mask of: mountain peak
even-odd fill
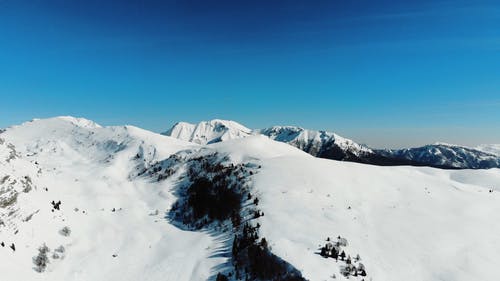
[[[91,120],[85,118],[69,116],[57,116],[59,117],[55,117],[52,119],[57,119],[69,122],[77,126],[87,128],[100,128],[101,126],[95,122]],[[51,119],[53,118],[48,118]]]
[[[55,116],[57,117],[43,118],[33,118],[32,120],[25,122],[20,125],[16,125],[12,127],[26,126],[24,125],[35,124],[44,124],[45,126],[62,122],[65,123],[70,123],[75,126],[85,128],[101,128],[101,125],[100,125],[93,121],[85,118],[69,116]]]
[[[197,124],[195,124],[184,122],[179,122],[167,131],[162,134],[183,140],[200,144],[207,144],[238,138],[246,137],[252,134],[252,130],[234,121],[217,119],[206,121],[202,121]]]

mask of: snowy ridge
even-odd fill
[[[370,162],[370,159],[364,159],[364,157],[374,155],[374,153],[370,148],[360,145],[349,139],[344,138],[332,132],[309,130],[300,127],[292,126],[275,126],[264,129],[251,130],[236,122],[216,119],[209,121],[202,121],[196,125],[184,122],[179,122],[163,134],[183,140],[201,144],[208,144],[235,139],[242,138],[257,134],[264,135],[274,140],[292,145],[314,156],[338,160],[351,160],[363,158],[360,162]]]
[[[493,154],[500,157],[500,144],[487,144],[483,145],[480,145],[476,147],[476,149],[487,153]]]
[[[311,155],[321,157],[327,150],[332,149],[328,146],[338,146],[342,151],[347,151],[357,156],[373,153],[373,151],[367,147],[360,145],[349,139],[344,138],[332,132],[309,130],[300,127],[292,126],[274,126],[269,128],[260,130],[259,133],[267,136],[274,140],[287,143],[307,152]]]
[[[456,168],[477,169],[493,168],[500,167],[500,157],[497,155],[472,148],[462,146],[443,143],[436,143],[436,144],[419,147],[396,150],[380,150],[379,153],[385,156],[390,157],[401,158],[426,164],[440,166]]]
[[[296,277],[313,281],[334,280],[412,281],[431,280],[496,280],[500,272],[496,265],[500,259],[499,226],[491,222],[500,221],[500,169],[476,170],[446,170],[423,167],[386,167],[320,159],[284,142],[279,142],[262,135],[231,139],[207,145],[200,145],[157,134],[131,126],[102,127],[66,118],[49,118],[10,127],[0,134],[0,220],[0,269],[3,281],[32,280],[64,281],[69,280],[121,281],[148,280],[214,280],[220,272],[232,281],[244,279],[245,266],[262,265],[244,258],[264,253],[269,261],[283,261],[281,268]],[[239,212],[229,209],[230,218],[216,214],[209,218],[198,211],[193,229],[182,229],[169,214],[176,211],[178,202],[192,202],[189,189],[200,176],[217,183],[209,197],[223,189],[236,190],[243,195]],[[334,239],[341,238],[346,257],[337,259],[321,257],[320,253],[327,237]],[[202,200],[201,209],[226,208],[225,204],[209,204]],[[361,262],[368,276],[361,276],[361,270],[351,271],[347,259],[359,270]],[[175,218],[191,222],[182,208]],[[318,140],[322,135],[309,133],[302,140]]]
[[[195,125],[183,122],[179,122],[164,134],[184,140],[204,144],[213,143],[246,137],[257,134],[264,135],[276,141],[283,142],[298,148],[316,157],[329,159],[387,166],[409,165],[416,166],[426,166],[453,169],[482,169],[500,167],[500,146],[493,145],[480,147],[476,149],[462,146],[444,143],[438,143],[416,148],[397,149],[393,150],[389,149],[382,150],[372,149],[331,132],[325,131],[310,130],[295,126],[274,126],[270,128],[251,130],[233,121],[216,120],[205,121]]]
[[[220,258],[207,258],[218,243],[215,238],[203,233],[186,233],[164,222],[164,214],[174,200],[169,191],[170,185],[159,186],[135,179],[137,172],[179,150],[189,149],[195,145],[130,126],[100,127],[61,118],[41,119],[8,128],[1,136],[5,144],[15,143],[16,159],[7,163],[0,158],[0,174],[10,177],[0,185],[1,191],[17,192],[17,200],[8,200],[8,208],[0,208],[1,214],[14,214],[3,218],[5,227],[0,226],[0,237],[5,246],[0,248],[0,268],[3,280],[163,280],[165,275],[174,280],[203,280],[211,276],[210,268],[224,260]],[[32,259],[39,254],[38,248],[45,244],[49,249],[47,255],[49,263],[43,266],[34,264]],[[32,189],[28,192],[23,192],[24,186],[21,181],[26,175],[30,176]],[[64,227],[68,227],[69,234],[61,234]],[[62,202],[55,208],[52,202]],[[188,247],[191,251],[183,252]]]
[[[178,122],[173,127],[163,134],[169,136],[177,138],[186,141],[193,142],[199,144],[206,144],[238,138],[246,137],[252,134],[252,130],[249,129],[233,121],[215,119],[210,121],[203,121],[195,125],[185,122]]]

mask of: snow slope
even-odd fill
[[[316,158],[290,145],[259,135],[200,145],[153,133],[131,126],[102,127],[88,120],[69,117],[35,120],[9,129],[0,134],[0,217],[4,224],[0,224],[0,241],[5,241],[5,247],[0,247],[0,264],[1,280],[48,280],[57,281],[82,280],[213,280],[219,270],[228,270],[230,257],[222,253],[231,246],[231,232],[223,234],[210,225],[200,231],[184,231],[164,217],[179,198],[173,191],[183,177],[183,154],[203,158],[216,152],[233,164],[254,163],[260,167],[255,172],[245,176],[253,196],[259,199],[257,208],[265,214],[252,221],[260,224],[260,236],[266,238],[273,253],[301,271],[304,277],[312,281],[333,280],[347,280],[339,273],[344,262],[318,256],[318,250],[327,237],[343,236],[349,242],[345,249],[352,257],[359,254],[368,274],[365,280],[399,281],[446,280],[497,280],[500,272],[497,266],[500,255],[500,227],[495,222],[500,219],[500,170],[444,170],[421,167],[384,167]],[[178,156],[179,166],[172,175],[161,180],[140,175],[174,154]],[[41,273],[35,271],[32,259],[44,243],[50,248],[48,267]],[[61,235],[60,231],[66,225],[71,231],[69,236]],[[55,210],[50,203],[61,200],[60,210]],[[8,247],[12,242],[17,246],[15,252]],[[54,251],[61,246],[65,248],[64,253]],[[361,281],[362,276],[348,279]]]
[[[443,170],[431,168],[403,167],[383,167],[313,158],[290,147],[286,153],[281,145],[254,138],[218,144],[216,149],[226,151],[236,159],[260,159],[263,169],[253,177],[256,194],[261,199],[259,205],[265,216],[259,218],[262,236],[268,240],[273,252],[301,270],[305,277],[311,280],[330,280],[333,273],[342,281],[338,265],[333,259],[324,259],[316,253],[327,237],[345,236],[349,243],[348,249],[352,256],[360,255],[370,277],[376,280],[496,280],[500,272],[496,265],[500,256],[500,244],[497,239],[500,234],[500,227],[494,223],[500,218],[500,170]]]
[[[15,143],[21,162],[13,168],[19,176],[30,174],[35,186],[30,192],[19,194],[15,207],[26,211],[21,218],[10,218],[11,222],[17,224],[17,234],[8,228],[0,228],[1,239],[8,245],[0,249],[0,272],[4,281],[25,280],[166,280],[203,280],[212,275],[211,269],[225,260],[219,257],[209,258],[221,242],[207,233],[185,232],[169,224],[163,217],[175,199],[169,192],[171,185],[167,182],[159,185],[132,177],[139,169],[158,159],[162,159],[179,150],[194,146],[174,139],[145,131],[131,126],[101,128],[89,122],[70,118],[55,118],[45,120],[37,120],[7,129],[0,137],[7,143]],[[45,243],[51,250],[49,256],[55,253],[54,249],[62,245],[65,249],[62,259],[51,259],[45,272],[39,273],[33,269],[32,257],[37,255],[37,248]],[[62,201],[60,209],[52,212],[51,200]],[[65,225],[71,229],[70,237],[63,236],[59,232]],[[20,219],[33,210],[37,211],[28,222]],[[34,176],[30,164],[40,168],[42,173]],[[10,173],[12,169],[2,167],[1,174]],[[16,244],[16,252],[7,247],[12,243]]]
[[[500,157],[500,144],[489,144],[487,145],[481,145],[476,147],[477,150],[484,151],[484,152],[496,155]]]

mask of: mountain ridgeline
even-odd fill
[[[199,125],[185,125],[170,130],[177,138],[162,135],[132,126],[101,126],[87,119],[66,116],[35,120],[6,128],[0,135],[0,269],[2,281],[33,280],[67,281],[74,280],[116,281],[131,280],[283,281],[326,280],[351,281],[382,280],[386,281],[457,280],[497,280],[500,273],[497,265],[500,258],[499,225],[491,223],[500,220],[500,169],[478,170],[457,170],[407,166],[387,167],[349,163],[380,159],[397,152],[374,150],[328,132],[311,131],[295,127],[274,127],[263,130],[251,130],[237,124],[218,120]],[[418,160],[430,153],[437,157],[426,159],[440,165],[493,165],[495,145],[487,146],[493,153],[440,144],[417,150],[407,150],[400,156]],[[330,157],[348,161],[330,161],[311,156]],[[189,138],[190,142],[179,140],[180,136]],[[438,162],[449,158],[456,162]]]
[[[216,119],[209,121],[203,121],[197,124],[182,122],[177,123],[163,134],[183,140],[200,144],[208,144],[256,135],[264,135],[273,140],[289,144],[316,157],[335,160],[346,161],[385,166],[397,166],[401,165],[420,166],[427,166],[448,169],[484,169],[500,167],[500,156],[494,153],[490,146],[484,149],[482,147],[470,148],[462,146],[438,143],[415,148],[395,149],[373,149],[342,137],[332,132],[324,131],[310,130],[295,126],[274,126],[269,128],[252,130],[234,121]]]

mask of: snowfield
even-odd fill
[[[210,150],[226,157],[231,164],[256,163],[261,167],[248,178],[254,196],[259,199],[258,208],[265,214],[253,220],[260,224],[259,235],[266,239],[273,253],[299,270],[306,280],[348,280],[340,273],[345,262],[319,256],[319,250],[327,238],[344,237],[349,242],[344,251],[353,258],[359,254],[368,276],[350,276],[349,280],[409,281],[454,280],[498,280],[500,252],[500,169],[478,170],[445,170],[422,167],[384,167],[316,158],[296,148],[261,135],[247,136],[210,144],[183,141],[130,126],[102,127],[92,121],[70,117],[60,117],[33,121],[8,128],[0,136],[0,241],[6,245],[0,248],[0,280],[104,281],[123,280],[214,280],[218,272],[231,270],[231,256],[227,254],[232,242],[232,235],[207,227],[199,231],[185,231],[173,224],[166,216],[177,199],[175,188],[184,177],[182,168],[162,181],[140,174],[160,161],[184,150],[202,157]],[[36,266],[33,261],[44,243],[50,250],[46,267]],[[185,131],[178,134],[193,136],[193,131]],[[52,202],[61,201],[59,211]],[[70,233],[60,231],[67,226]]]
[[[483,151],[487,153],[493,154],[499,156],[500,156],[500,144],[491,144],[487,145],[481,145],[475,148],[482,151]]]
[[[495,222],[500,219],[499,192],[489,192],[492,183],[500,183],[500,171],[445,171],[428,168],[380,167],[307,158],[281,157],[266,161],[260,174],[256,175],[256,186],[262,195],[262,209],[266,214],[262,219],[262,234],[269,240],[274,252],[298,268],[310,280],[328,280],[332,273],[339,274],[332,269],[332,260],[323,259],[313,252],[327,236],[334,237],[339,235],[348,239],[351,256],[359,254],[371,277],[375,280],[496,280],[499,270],[484,270],[484,268],[496,268],[500,246],[497,238],[500,232]]]
[[[68,118],[57,118],[31,122],[9,129],[0,136],[7,142],[16,143],[17,150],[27,161],[37,162],[42,171],[40,175],[32,177],[37,186],[31,192],[18,195],[18,208],[39,211],[27,222],[18,222],[18,234],[1,229],[1,240],[8,244],[15,243],[16,252],[7,247],[0,248],[0,264],[1,280],[166,280],[205,280],[212,275],[211,269],[226,260],[217,257],[209,258],[219,245],[218,239],[206,233],[183,231],[167,223],[164,217],[166,211],[175,199],[169,192],[170,184],[156,185],[143,180],[129,180],[130,173],[143,164],[138,162],[149,162],[167,157],[174,152],[194,145],[132,127],[114,127],[104,128]],[[41,273],[35,271],[32,259],[37,253],[37,248],[45,243],[52,250],[62,245],[66,250],[60,259],[51,259],[46,271]],[[52,212],[51,200],[61,201],[61,210]],[[59,232],[66,225],[72,232],[67,238]],[[141,153],[145,154],[135,162],[130,160]]]

